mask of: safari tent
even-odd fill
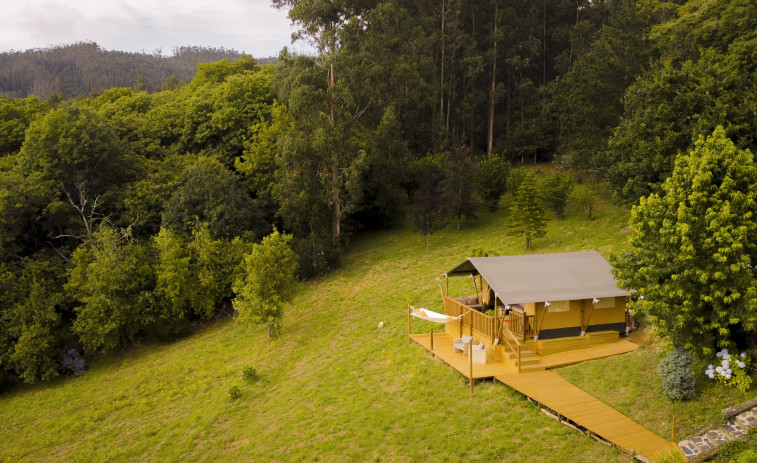
[[[453,316],[463,315],[459,322],[459,329],[462,334],[464,324],[494,345],[507,333],[523,342],[533,343],[537,353],[544,354],[585,347],[618,339],[620,333],[626,333],[629,327],[629,319],[626,309],[627,292],[618,288],[609,263],[596,251],[581,252],[469,258],[447,272],[444,277],[464,276],[472,278],[476,288],[476,296],[452,298],[447,291],[444,295],[445,314]]]

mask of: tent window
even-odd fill
[[[594,308],[598,309],[605,308],[614,308],[615,306],[615,298],[613,297],[607,297],[603,298],[599,298],[599,302],[598,302],[594,304]]]
[[[566,312],[570,311],[570,301],[551,301],[550,304],[551,304],[547,309],[548,312]]]

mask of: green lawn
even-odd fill
[[[143,345],[121,354],[94,361],[85,376],[62,378],[50,384],[20,388],[0,398],[0,461],[461,461],[632,461],[626,456],[549,419],[517,393],[500,384],[480,384],[472,397],[461,376],[407,341],[406,304],[442,309],[436,277],[461,261],[477,246],[498,254],[523,254],[524,239],[505,236],[503,212],[464,221],[462,230],[448,229],[432,236],[430,251],[426,252],[424,238],[406,229],[361,234],[344,256],[342,267],[323,278],[302,285],[286,315],[281,338],[268,342],[264,327],[242,326],[231,320],[221,320],[183,340],[168,345]],[[562,374],[656,432],[668,433],[669,411],[675,411],[681,423],[688,406],[671,406],[660,395],[659,383],[654,376],[656,355],[652,347],[621,357],[568,368]],[[597,249],[605,255],[626,245],[628,211],[602,202],[595,221],[588,222],[574,211],[566,220],[550,222],[546,237],[533,240],[534,252],[558,252]],[[739,402],[736,392],[712,389],[694,406],[698,416],[717,421],[721,404]],[[262,378],[247,384],[238,376],[245,365],[255,365]],[[473,293],[469,279],[451,280],[451,291]],[[230,401],[225,388],[237,384],[243,389],[241,397]],[[697,427],[692,423],[680,425],[684,430]]]

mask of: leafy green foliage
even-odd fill
[[[443,196],[442,183],[444,178],[443,161],[443,156],[429,154],[413,163],[413,181],[414,185],[411,195],[411,212],[414,229],[424,235],[426,243],[426,249],[429,250],[429,239],[430,235],[446,226],[449,218]]]
[[[582,210],[587,220],[593,220],[594,216],[594,209],[598,196],[597,188],[593,185],[585,183],[581,183],[574,186],[571,190],[568,196],[569,201],[577,206],[581,210]]]
[[[446,209],[451,218],[456,219],[458,231],[460,227],[461,217],[475,218],[477,211],[481,208],[482,204],[480,192],[481,188],[478,182],[480,168],[478,160],[474,158],[469,148],[462,146],[444,154],[444,173],[441,187]]]
[[[28,260],[15,278],[8,265],[0,265],[0,280],[4,288],[0,297],[0,344],[3,348],[0,360],[3,369],[17,372],[20,379],[28,383],[48,380],[58,375],[58,354],[62,346],[60,305],[64,299],[60,288],[63,280],[62,269],[54,259],[44,260],[40,256],[39,260]]]
[[[546,213],[539,198],[534,177],[530,170],[526,170],[514,195],[514,201],[511,207],[510,214],[506,222],[506,226],[508,234],[513,235],[524,235],[526,242],[526,249],[531,250],[531,237],[543,237],[546,233]]]
[[[258,374],[256,369],[252,366],[247,365],[249,366],[245,366],[242,370],[241,376],[245,381],[249,381],[250,382],[254,381],[258,378]]]
[[[212,237],[230,239],[251,228],[256,231],[264,231],[267,227],[256,210],[248,195],[235,175],[214,158],[201,158],[184,170],[181,182],[165,203],[162,219],[164,227],[187,236],[199,222],[206,223]]]
[[[693,357],[689,352],[682,348],[677,348],[669,353],[659,365],[657,371],[662,380],[663,390],[666,396],[671,400],[675,401],[688,400],[694,397],[696,393],[694,373],[691,368],[693,361]]]
[[[244,257],[244,274],[234,284],[234,291],[236,296],[233,302],[234,307],[239,313],[238,320],[268,325],[269,336],[280,334],[284,307],[293,298],[293,288],[296,281],[297,258],[291,248],[292,236],[275,231],[263,239],[262,243],[254,245],[251,252]]]
[[[155,277],[148,247],[129,242],[128,235],[105,224],[94,233],[91,239],[73,253],[72,260],[73,266],[68,273],[69,279],[64,288],[77,302],[75,309],[77,316],[71,328],[78,336],[82,346],[88,352],[106,352],[128,344],[136,334],[153,320],[154,315],[151,309],[150,296]]]
[[[480,162],[477,181],[481,189],[481,193],[484,203],[490,211],[495,211],[501,198],[507,190],[509,171],[510,173],[510,166],[503,156],[497,154],[493,154]]]
[[[558,218],[563,218],[569,197],[574,187],[574,183],[573,179],[569,173],[557,171],[550,175],[539,179],[538,186],[539,193],[542,200],[548,208],[552,210]]]
[[[756,37],[757,9],[753,3],[745,1],[725,2],[714,0],[694,0],[679,9],[680,16],[653,29],[652,36],[662,56],[650,69],[631,84],[624,95],[624,116],[609,141],[605,170],[608,182],[619,198],[632,202],[659,189],[660,184],[672,173],[676,156],[691,149],[699,136],[708,136],[718,125],[723,126],[728,136],[741,148],[755,149],[754,109],[757,104],[757,92],[751,83],[757,67],[754,55]]]
[[[754,336],[757,325],[757,282],[754,267],[757,256],[757,192],[754,187],[757,182],[757,169],[751,152],[737,149],[726,136],[724,129],[718,127],[709,138],[700,137],[690,154],[678,157],[672,175],[662,186],[662,195],[654,194],[642,199],[632,210],[630,225],[633,234],[630,241],[634,253],[612,260],[620,286],[634,289],[644,297],[634,304],[635,309],[648,314],[663,336],[668,336],[673,343],[682,345],[700,357],[711,355],[717,347],[732,347],[737,338]]]
[[[240,397],[242,392],[241,393],[241,388],[237,385],[233,385],[227,388],[227,393],[230,399],[234,400]]]

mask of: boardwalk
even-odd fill
[[[485,365],[473,364],[473,379],[494,378],[557,413],[562,421],[569,420],[578,427],[585,428],[587,433],[600,437],[628,453],[632,451],[653,461],[670,452],[681,452],[677,445],[658,436],[584,391],[574,386],[554,372],[543,370],[632,351],[639,347],[629,341],[624,340],[615,343],[539,357],[540,368],[527,372],[519,373],[516,367],[490,353]],[[454,351],[453,336],[447,333],[434,334],[434,345],[432,351],[430,334],[413,334],[410,339],[425,348],[468,378],[471,366],[468,357]]]
[[[672,452],[680,452],[677,445],[658,436],[584,391],[576,387],[552,371],[540,371],[525,374],[505,373],[494,376],[497,380],[515,389],[559,414],[562,419],[566,418],[609,442],[628,453],[633,451],[655,462],[659,457]]]

